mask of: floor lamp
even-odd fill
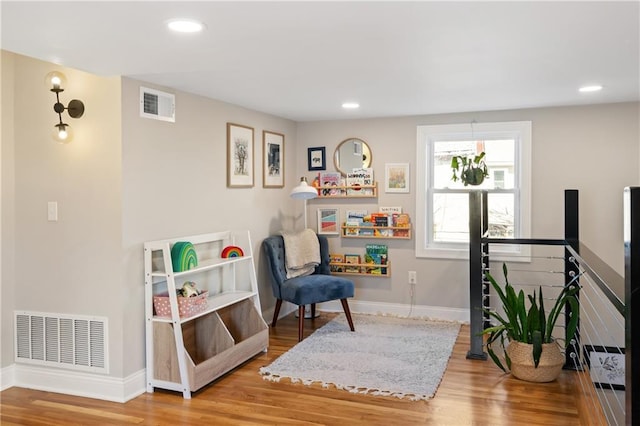
[[[290,194],[290,197],[294,199],[300,199],[304,200],[304,226],[305,230],[308,226],[307,219],[307,200],[315,198],[318,196],[317,189],[309,185],[305,177],[301,177],[299,185],[294,188]]]
[[[290,197],[294,199],[300,199],[304,200],[304,229],[308,228],[307,217],[307,200],[310,199],[316,198],[318,195],[317,189],[309,185],[305,177],[301,177],[299,185],[294,188],[290,194]],[[305,306],[305,313],[304,315],[305,319],[312,318],[310,306]],[[295,316],[299,317],[298,311],[296,310]],[[320,313],[316,313],[316,317],[318,317]]]

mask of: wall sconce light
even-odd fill
[[[60,72],[54,71],[49,73],[48,73],[45,79],[47,86],[50,87],[50,91],[54,92],[56,96],[56,102],[53,107],[54,111],[58,114],[59,122],[54,127],[53,138],[60,143],[69,143],[73,137],[73,133],[71,127],[62,121],[62,113],[66,110],[71,118],[81,118],[84,112],[84,105],[82,101],[75,99],[71,100],[66,108],[60,101],[60,93],[64,91],[63,86],[66,86],[66,77]]]

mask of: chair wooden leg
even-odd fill
[[[348,303],[347,299],[341,299],[341,301],[345,315],[349,324],[350,328],[351,331],[355,331]]]
[[[303,338],[304,321],[305,305],[299,305],[298,309],[299,315],[299,332],[298,341],[300,342]]]
[[[274,311],[274,315],[272,321],[271,326],[275,328],[276,324],[281,306],[282,302],[282,299],[277,299]]]
[[[311,318],[312,320],[315,319],[316,313],[316,304],[314,303],[312,304],[311,305]]]

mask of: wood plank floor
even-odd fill
[[[469,327],[463,326],[439,389],[432,400],[416,402],[394,398],[359,395],[336,389],[325,389],[319,385],[307,386],[284,381],[277,383],[263,380],[257,370],[262,366],[267,365],[297,343],[297,319],[291,315],[279,321],[277,327],[271,331],[269,352],[255,357],[227,375],[194,394],[191,400],[184,400],[179,393],[158,390],[153,393],[146,393],[124,404],[12,387],[0,393],[0,422],[3,426],[14,425],[254,425],[264,424],[291,425],[513,425],[585,425],[579,415],[573,373],[564,371],[556,382],[541,384],[523,382],[504,374],[489,361],[472,361],[465,358],[469,345]],[[306,335],[331,319],[335,314],[322,313],[316,320],[306,320]]]

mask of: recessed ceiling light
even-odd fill
[[[176,32],[189,33],[193,33],[202,31],[206,27],[203,23],[195,20],[187,19],[173,19],[166,22],[169,29]]]
[[[588,86],[583,86],[579,88],[579,91],[583,93],[590,92],[594,92],[599,91],[603,89],[603,86],[599,85],[590,85]]]
[[[358,103],[354,102],[346,102],[342,104],[342,108],[347,109],[356,109],[360,107],[360,106]]]

